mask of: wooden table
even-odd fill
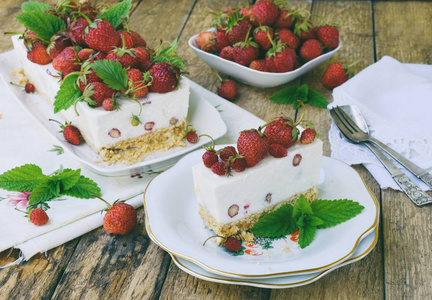
[[[176,267],[167,253],[150,241],[145,229],[143,208],[139,209],[139,224],[134,233],[124,236],[112,236],[105,233],[103,229],[98,229],[43,254],[39,254],[21,265],[0,270],[0,299],[187,299],[361,299],[430,299],[432,295],[432,240],[431,236],[432,206],[416,207],[403,193],[391,190],[381,190],[369,173],[361,166],[355,166],[379,201],[381,208],[378,243],[372,252],[360,261],[334,271],[316,282],[303,287],[275,290],[243,286],[219,284],[201,280],[187,274]],[[432,64],[432,2],[356,1],[288,1],[290,7],[308,9],[330,21],[340,25],[342,48],[330,61],[359,62],[353,70],[357,72],[375,62],[386,54],[403,62]],[[150,45],[156,45],[160,39],[171,40],[178,38],[179,44],[178,53],[185,59],[189,73],[188,77],[209,90],[216,91],[219,82],[208,66],[194,54],[187,44],[189,37],[209,27],[211,16],[206,12],[216,11],[236,5],[242,1],[219,0],[134,0],[130,27],[141,33]],[[291,115],[295,114],[291,106],[278,105],[270,101],[268,97],[281,88],[261,89],[239,84],[239,93],[236,104],[263,119],[268,120],[282,112]],[[0,31],[19,31],[23,29],[14,18],[20,11],[21,0],[1,0],[0,5]],[[308,107],[307,114],[322,135],[325,156],[331,155],[327,134],[331,122],[327,110]],[[332,93],[323,87],[319,79],[326,66],[322,66],[288,85],[299,85],[305,83],[324,94],[331,103]],[[19,256],[18,251],[5,251],[0,254],[0,266],[13,261]],[[12,49],[10,37],[1,35],[0,52]],[[117,0],[102,1],[112,6]]]

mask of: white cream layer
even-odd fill
[[[73,107],[71,107],[66,111],[62,110],[59,114],[67,121],[78,127],[87,143],[97,152],[104,147],[108,148],[119,141],[143,135],[160,128],[172,127],[186,121],[189,104],[189,82],[181,79],[175,91],[163,94],[155,93],[149,93],[146,97],[140,98],[138,103],[132,100],[124,98],[119,98],[120,104],[120,109],[113,111],[105,111],[102,107],[92,108],[84,102],[79,102],[77,105],[78,117]],[[37,88],[39,93],[43,95],[46,99],[52,105],[60,85],[57,78],[49,75],[48,72],[55,75],[58,73],[50,64],[44,66],[33,63],[27,59],[27,50],[22,40],[18,35],[12,37],[14,48],[20,64],[23,68],[26,75],[29,79]],[[142,123],[137,126],[132,126],[131,123],[132,114],[138,115],[140,111],[140,106],[142,106],[142,112],[139,117]],[[114,138],[109,134],[112,129],[116,129],[121,133],[120,137]],[[147,130],[150,126],[152,121],[154,124],[151,130]]]
[[[288,155],[283,158],[275,158],[268,156],[253,167],[247,169],[243,172],[232,172],[232,176],[220,176],[215,174],[201,162],[192,168],[194,184],[194,190],[199,203],[206,208],[219,224],[223,224],[241,219],[253,213],[261,211],[267,207],[281,202],[298,193],[304,192],[318,184],[320,173],[322,154],[322,142],[317,139],[312,144],[304,145],[298,143],[288,149]],[[237,216],[230,217],[228,210],[233,205],[238,205],[239,209]],[[302,156],[299,166],[293,166],[293,159],[298,153]]]

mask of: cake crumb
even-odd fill
[[[20,85],[24,85],[28,83],[29,81],[29,80],[26,76],[23,68],[20,68],[12,71],[12,75],[14,75],[18,80],[18,84]]]
[[[283,253],[289,253],[291,251],[289,247],[287,246],[286,246],[281,249]]]

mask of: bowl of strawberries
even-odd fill
[[[303,75],[327,61],[340,49],[339,30],[336,26],[328,24],[324,21],[318,27],[311,24],[309,12],[304,10],[295,11],[283,6],[279,6],[270,0],[259,0],[252,5],[228,9],[220,13],[213,13],[213,28],[199,33],[191,37],[188,43],[197,56],[214,69],[248,85],[264,88],[276,87],[287,83]]]

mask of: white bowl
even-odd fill
[[[233,78],[239,81],[252,86],[263,88],[271,88],[285,84],[301,76],[324,63],[332,57],[341,47],[341,43],[339,43],[338,47],[328,52],[326,52],[318,57],[304,64],[299,68],[290,72],[280,73],[274,73],[258,71],[228,60],[222,58],[217,55],[206,52],[200,49],[199,48],[196,43],[196,38],[199,34],[196,34],[189,39],[188,43],[189,45],[197,55],[200,58],[212,68]],[[214,29],[210,29],[207,31],[215,31]]]

